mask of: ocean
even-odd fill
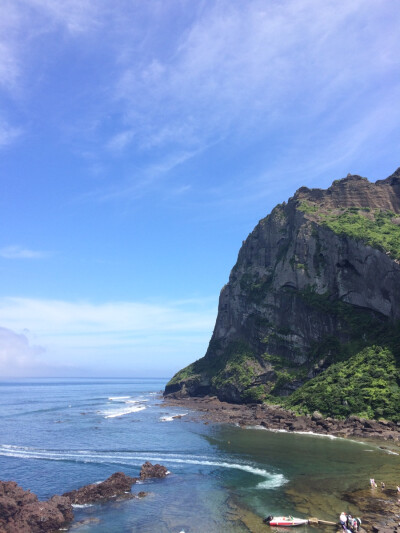
[[[343,509],[343,492],[368,486],[370,476],[394,486],[400,482],[399,457],[388,449],[344,439],[269,431],[259,428],[245,429],[228,425],[207,424],[197,419],[188,409],[166,406],[160,394],[168,379],[18,379],[0,381],[0,479],[17,481],[24,489],[29,489],[43,499],[105,479],[118,470],[137,477],[142,464],[147,460],[165,465],[171,473],[166,479],[146,481],[132,486],[132,492],[147,491],[146,498],[112,502],[75,508],[76,532],[117,533],[125,532],[192,533],[263,531],[262,518],[270,514],[291,514],[301,517],[317,516],[327,520],[336,520]]]

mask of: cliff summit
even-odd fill
[[[261,220],[244,242],[226,285],[222,288],[215,328],[205,356],[176,374],[167,385],[165,394],[177,397],[215,395],[221,400],[238,403],[249,402],[279,403],[305,413],[318,409],[325,415],[343,417],[355,414],[369,418],[397,419],[400,408],[400,328],[400,168],[386,179],[372,183],[367,179],[354,174],[334,181],[328,190],[300,188],[288,202],[276,206],[268,216]]]

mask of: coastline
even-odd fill
[[[164,404],[189,409],[190,413],[185,419],[200,420],[207,424],[211,423],[220,424],[231,424],[246,428],[260,427],[272,431],[313,434],[333,438],[341,438],[355,440],[379,447],[388,453],[400,455],[400,427],[391,422],[366,420],[352,415],[346,420],[325,419],[317,412],[310,416],[297,416],[292,412],[275,405],[243,404],[232,404],[220,401],[215,397],[172,398],[168,396],[164,398]],[[400,507],[397,490],[392,488],[380,489],[371,489],[367,487],[350,492],[344,492],[341,496],[344,504],[359,508],[363,522],[361,531],[380,533],[400,530]],[[256,524],[256,516],[250,510],[243,507],[236,501],[234,506],[242,522],[248,527],[249,531],[258,531],[259,527],[254,528]]]
[[[243,427],[258,426],[274,431],[284,431],[296,433],[311,433],[333,437],[350,438],[363,441],[385,443],[384,448],[392,449],[393,453],[400,453],[400,426],[393,422],[368,420],[353,415],[345,420],[341,420],[330,418],[324,418],[320,413],[316,412],[311,415],[298,415],[277,405],[255,404],[234,404],[218,400],[218,397],[202,397],[176,398],[168,396],[164,398],[165,405],[184,407],[196,412],[196,416],[192,411],[191,416],[206,422],[235,424]]]

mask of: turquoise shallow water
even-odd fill
[[[261,517],[270,514],[295,513],[299,516],[318,515],[323,518],[336,519],[342,505],[341,495],[344,490],[366,486],[370,477],[390,483],[400,480],[399,457],[371,445],[307,435],[297,435],[195,422],[189,410],[164,405],[159,394],[167,381],[160,379],[73,379],[67,380],[33,379],[0,381],[0,479],[12,479],[44,498],[104,479],[117,470],[133,476],[138,475],[141,464],[147,460],[164,464],[172,473],[165,480],[150,481],[133,487],[133,492],[146,491],[150,494],[144,499],[110,503],[75,509],[76,520],[94,519],[74,531],[100,532],[200,532],[245,531],[245,526],[231,520],[230,505],[232,500],[250,509]],[[172,419],[177,414],[185,415],[180,419]]]

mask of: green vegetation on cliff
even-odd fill
[[[337,363],[332,365],[320,375],[309,381],[291,395],[285,402],[287,406],[304,413],[310,413],[316,410],[320,411],[323,415],[339,418],[343,418],[352,414],[371,419],[383,418],[393,420],[398,420],[400,411],[400,371],[396,364],[396,359],[388,348],[377,346],[371,346],[356,354],[347,361]]]
[[[348,342],[340,342],[338,336],[330,335],[313,344],[310,350],[309,357],[310,362],[326,357],[330,363],[346,360],[365,347],[376,344],[389,347],[395,353],[400,354],[400,325],[389,323],[368,309],[357,308],[350,304],[337,299],[327,292],[322,294],[317,293],[313,286],[309,286],[298,292],[301,299],[309,306],[315,310],[328,316],[340,320],[342,333],[348,338]]]
[[[367,309],[358,309],[351,305],[336,299],[327,293],[318,294],[313,287],[308,287],[299,293],[301,298],[312,308],[340,320],[342,333],[348,336],[348,342],[340,342],[337,336],[328,336],[313,345],[310,350],[309,364],[322,359],[329,368],[306,383],[284,401],[287,406],[308,414],[318,410],[326,416],[343,417],[354,414],[368,418],[386,418],[398,421],[400,414],[400,332],[400,324],[385,321]]]
[[[374,184],[358,176],[348,176],[327,190],[301,188],[288,202],[279,206],[260,222],[244,242],[220,304],[216,326],[206,356],[177,373],[167,386],[166,394],[195,395],[216,395],[222,400],[237,402],[276,402],[303,413],[322,412],[325,416],[344,417],[354,414],[368,418],[400,419],[400,280],[399,276],[400,252],[400,177],[398,173],[393,178]]]
[[[225,390],[227,397],[236,393],[240,395],[240,399],[244,401],[254,401],[261,398],[261,389],[253,390],[251,388],[253,380],[256,374],[255,369],[260,365],[251,348],[244,342],[237,341],[231,343],[223,350],[222,354],[216,357],[203,357],[180,371],[168,382],[167,387],[175,385],[185,381],[195,384],[199,384],[203,381],[209,385],[211,392],[215,393]],[[243,391],[243,398],[241,395]]]
[[[359,240],[372,247],[390,253],[395,259],[400,259],[400,218],[393,211],[374,209],[353,207],[341,210],[326,209],[322,210],[318,206],[307,201],[303,201],[299,207],[300,210],[314,218],[327,227],[339,235],[346,235],[356,240]]]

